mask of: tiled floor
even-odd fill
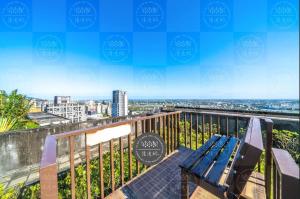
[[[187,158],[191,154],[192,150],[182,147],[181,147],[166,158],[160,163],[152,168],[150,168],[143,174],[135,178],[119,189],[115,191],[110,195],[106,198],[113,199],[126,199],[124,198],[133,199],[181,199],[181,180],[179,164]],[[244,189],[242,195],[246,198],[261,199],[265,199],[264,179],[262,174],[253,172]],[[217,197],[200,187],[196,185],[189,181],[190,198],[195,199],[216,199]]]
[[[181,162],[191,153],[191,150],[185,148],[181,148],[170,156],[160,163],[153,168],[152,168],[143,175],[134,180],[130,183],[122,188],[123,193],[129,198],[134,198],[140,199],[138,198],[149,199],[155,198],[168,199],[173,199],[180,198],[181,185],[180,182],[181,180],[179,164]],[[195,190],[196,186],[190,182],[190,189],[192,193]]]

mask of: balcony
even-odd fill
[[[213,134],[218,134],[242,138],[247,130],[250,119],[253,115],[249,114],[214,112],[191,110],[173,110],[154,115],[135,118],[108,124],[100,127],[96,127],[47,136],[45,143],[40,169],[41,199],[58,198],[62,190],[67,193],[69,198],[167,198],[182,198],[181,175],[181,170],[179,166],[194,150],[202,146]],[[299,194],[298,186],[299,180],[299,168],[291,157],[286,151],[272,148],[272,135],[273,125],[272,120],[259,116],[262,125],[258,127],[263,129],[264,152],[241,193],[241,198],[292,198]],[[166,157],[156,165],[148,167],[137,161],[133,155],[132,146],[134,140],[144,132],[152,132],[160,135],[166,144]],[[102,130],[123,126],[130,125],[132,130],[128,135],[102,142],[92,146],[87,144],[88,137]],[[189,181],[189,198],[219,198],[213,193],[208,191],[201,187]],[[69,164],[61,166],[57,157],[57,142],[68,139]],[[83,153],[81,153],[81,161],[77,161],[79,154],[76,149],[76,138],[83,135],[86,140]],[[70,176],[68,186],[61,186],[60,180],[62,171]],[[230,169],[228,165],[221,178],[220,183],[225,183],[225,179]],[[76,169],[81,166],[84,170],[83,175],[79,175]],[[80,189],[78,183],[85,184]],[[293,165],[287,168],[286,164]]]

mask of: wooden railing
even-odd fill
[[[266,128],[266,132],[265,151],[265,182],[266,198],[269,199],[270,199],[271,191],[270,187],[271,185],[271,151],[273,143],[273,121],[269,119],[265,119]]]
[[[272,194],[274,199],[286,199],[299,198],[300,193],[299,186],[300,188],[299,177],[299,167],[296,163],[292,157],[286,150],[280,149],[272,148],[272,157],[273,161],[272,168],[273,166],[272,185],[273,183],[272,190]]]
[[[205,143],[205,138],[207,135],[209,139],[213,134],[231,135],[229,121],[234,121],[234,127],[233,136],[240,137],[240,122],[242,121],[246,124],[242,125],[246,128],[250,117],[237,114],[216,113],[204,112],[199,113],[199,112],[194,111],[192,112],[182,112],[182,119],[184,124],[184,128],[183,132],[184,136],[184,147],[191,147],[192,139],[191,141],[192,136],[192,132],[195,131],[196,140],[196,148],[198,148],[198,136],[200,136],[201,144]],[[187,136],[190,136],[188,141]],[[186,127],[189,126],[189,129]]]
[[[299,189],[295,188],[299,186],[299,169],[295,162],[287,151],[279,152],[284,150],[272,149],[273,143],[273,120],[266,118],[261,118],[261,128],[263,128],[265,133],[263,137],[265,152],[264,150],[265,157],[262,156],[260,161],[257,165],[257,171],[264,173],[266,196],[267,199],[274,198],[297,198],[289,196],[299,196]],[[184,128],[182,132],[184,139],[183,146],[192,148],[193,145],[192,140],[192,134],[195,133],[196,140],[194,140],[196,148],[199,148],[198,136],[200,136],[201,144],[205,143],[205,135],[209,138],[215,133],[235,136],[240,138],[244,135],[242,131],[246,130],[250,117],[250,116],[231,113],[231,114],[202,111],[182,111],[182,117]],[[284,186],[282,183],[288,182],[293,181],[295,186]],[[296,165],[298,170],[297,174],[298,178],[296,181],[295,177],[295,171]],[[290,163],[294,165],[289,172],[288,165]],[[285,157],[286,162],[284,168],[283,164],[284,162],[282,157]],[[272,156],[274,160],[273,163],[273,177],[272,174]],[[231,129],[230,123],[234,127],[232,131],[228,130]],[[274,169],[278,171],[274,177]],[[243,120],[243,130],[240,124]],[[264,163],[264,172],[261,168]],[[274,150],[277,155],[278,156],[274,157]],[[287,170],[286,173],[283,173],[284,169]],[[278,160],[279,156],[282,158]],[[273,190],[272,187],[272,182],[273,184]]]
[[[90,167],[91,153],[91,147],[87,143],[87,137],[100,131],[106,129],[120,126],[128,124],[131,125],[132,132],[128,134],[126,138],[124,136],[116,139],[112,139],[106,142],[98,144],[99,170],[99,179],[100,183],[99,187],[100,193],[100,198],[104,198],[105,196],[104,192],[103,155],[105,153],[104,146],[109,144],[108,150],[110,153],[110,187],[111,191],[116,190],[114,164],[114,146],[116,142],[119,143],[120,161],[120,181],[122,186],[125,182],[124,177],[124,166],[123,162],[124,156],[123,154],[124,150],[124,139],[128,139],[126,144],[128,149],[127,151],[129,162],[128,172],[129,176],[128,180],[132,179],[133,176],[132,171],[132,143],[141,133],[148,132],[153,132],[159,134],[165,141],[168,154],[172,153],[179,145],[179,140],[180,130],[179,126],[180,118],[180,111],[176,111],[174,112],[168,112],[155,115],[135,118],[128,120],[113,123],[98,127],[91,128],[73,131],[60,134],[52,135],[47,136],[40,166],[40,173],[41,195],[41,199],[57,199],[58,195],[57,160],[56,153],[57,141],[61,139],[67,139],[69,143],[70,174],[71,180],[71,198],[74,199],[76,194],[76,188],[75,181],[76,183],[74,156],[74,150],[75,146],[74,139],[77,136],[84,135],[86,139],[85,146],[86,181],[87,189],[87,198],[91,198],[91,171]],[[136,160],[136,173],[140,175],[140,162]]]
[[[94,134],[98,131],[127,124],[131,125],[133,130],[126,138],[122,137],[99,144],[98,148],[99,166],[99,182],[100,198],[104,198],[106,195],[104,191],[108,187],[104,187],[103,170],[103,153],[110,152],[110,188],[112,192],[117,188],[115,183],[114,166],[114,144],[119,143],[120,159],[120,181],[122,186],[126,181],[124,178],[123,152],[126,147],[127,149],[129,163],[128,172],[129,177],[127,181],[133,178],[132,143],[142,132],[153,132],[158,134],[162,137],[166,144],[167,154],[171,153],[181,145],[185,147],[195,149],[199,147],[214,134],[232,135],[241,138],[245,133],[250,117],[246,115],[232,113],[228,114],[224,113],[188,111],[181,111],[165,112],[150,116],[141,117],[109,124],[103,126],[80,130],[54,135],[49,135],[46,140],[42,158],[40,172],[41,194],[42,199],[58,197],[57,176],[56,142],[60,139],[65,139],[69,140],[70,167],[71,185],[71,193],[72,199],[75,198],[75,184],[76,178],[75,173],[74,152],[74,136]],[[261,173],[261,163],[264,163],[265,167],[264,173],[265,177],[266,191],[267,199],[272,195],[271,186],[272,181],[271,177],[272,165],[272,140],[273,122],[269,119],[262,119],[262,126],[265,130],[264,142],[265,148],[265,158],[257,166],[257,171]],[[90,170],[91,150],[90,146],[86,145],[85,150],[87,187],[87,198],[91,198],[91,183]],[[134,172],[137,176],[141,173],[140,169],[141,163],[136,161],[135,165],[136,171]],[[127,143],[124,143],[123,139],[127,139]]]

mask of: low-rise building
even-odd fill
[[[31,100],[30,98],[31,107],[29,111],[30,113],[41,112],[43,111],[42,108],[44,105],[48,104],[48,100],[45,100],[36,98],[32,98]]]
[[[112,105],[111,103],[101,102],[103,103],[98,103],[97,106],[97,111],[95,111],[99,114],[102,114],[104,116],[111,116],[112,112],[111,114],[112,110]]]
[[[62,96],[55,96],[54,103],[52,104],[48,104],[43,107],[44,112],[50,113],[55,115],[63,117],[71,120],[72,124],[73,122],[77,122],[86,121],[87,119],[85,111],[85,106],[81,104],[73,102],[72,103],[70,99],[67,95],[66,97]]]
[[[86,121],[85,106],[77,103],[70,103],[66,104],[56,104],[58,105],[50,104],[45,106],[44,111],[48,113],[52,113],[52,114],[60,116],[71,120],[71,122],[77,122]]]
[[[60,104],[66,104],[71,103],[71,97],[69,96],[55,96],[54,99],[54,103],[55,105]]]
[[[87,115],[93,115],[97,113],[97,105],[95,101],[91,100],[85,103],[85,111]]]

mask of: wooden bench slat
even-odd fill
[[[228,139],[228,137],[224,136],[222,136],[216,143],[209,152],[202,160],[195,164],[195,166],[192,170],[192,174],[193,173],[199,177],[202,177],[210,166],[214,159],[215,159],[219,152],[223,147],[226,143]]]
[[[201,158],[210,148],[221,136],[217,135],[215,135],[210,139],[202,146],[195,151],[181,164],[180,163],[180,167],[187,169],[188,169],[193,166],[195,162]]]
[[[234,137],[231,137],[229,141],[226,145],[223,152],[220,155],[212,168],[209,172],[210,173],[206,176],[206,180],[210,183],[214,185],[218,185],[218,183],[229,161],[230,157],[232,154],[238,142],[238,139]]]

